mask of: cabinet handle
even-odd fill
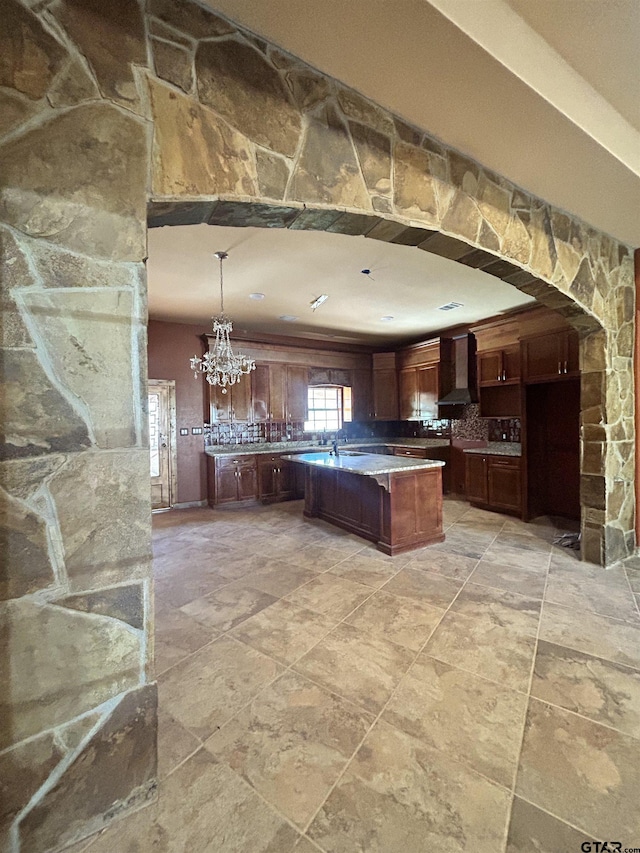
[[[503,370],[502,373],[502,381],[506,381],[506,370]]]
[[[568,360],[565,360],[564,365],[564,373],[567,374],[568,372]]]
[[[501,381],[501,376],[499,372],[497,376],[497,381]]]
[[[562,374],[563,370],[562,371],[563,364],[564,363],[560,362],[558,364],[558,374]]]

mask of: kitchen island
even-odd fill
[[[312,518],[318,517],[376,543],[379,550],[389,555],[393,555],[443,541],[442,520],[442,461],[410,459],[349,451],[341,451],[337,456],[326,453],[313,453],[284,456],[283,459],[305,466],[305,517]]]

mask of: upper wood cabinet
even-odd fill
[[[286,365],[274,364],[258,364],[251,375],[252,409],[252,420],[256,423],[269,420],[282,421],[286,420],[285,404],[286,400]]]
[[[207,384],[209,395],[209,416],[211,424],[234,421],[251,421],[251,376],[243,376],[235,385],[226,387],[226,394],[220,386]]]
[[[478,385],[483,386],[489,386],[507,384],[519,384],[521,376],[520,346],[515,344],[501,349],[477,353],[477,367]]]
[[[372,408],[371,417],[376,420],[398,420],[398,382],[396,366],[396,353],[373,353],[372,389]]]
[[[288,365],[286,368],[286,420],[293,421],[306,421],[308,414],[308,367]]]
[[[522,343],[523,374],[525,382],[543,382],[559,380],[579,374],[579,340],[577,332],[570,330],[566,330],[524,339]]]
[[[370,420],[373,416],[372,383],[371,369],[353,369],[351,373],[352,403],[352,417],[354,421],[363,421]]]
[[[437,401],[450,391],[452,382],[451,359],[451,341],[447,339],[440,339],[426,344],[400,351],[398,358],[400,369],[398,375],[400,420],[423,420],[434,419],[438,417]]]

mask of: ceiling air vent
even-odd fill
[[[454,302],[450,302],[440,307],[439,306],[438,310],[445,311],[453,310],[460,307],[463,307],[463,303]]]

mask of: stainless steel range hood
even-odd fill
[[[476,360],[475,356],[476,348],[475,337],[471,334],[466,334],[454,338],[453,354],[454,360],[453,368],[454,384],[454,389],[436,402],[438,406],[460,406],[477,402],[476,377]]]

